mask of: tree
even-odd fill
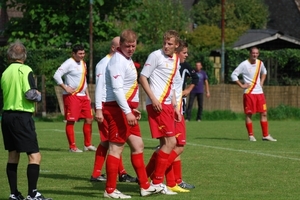
[[[225,9],[225,35],[227,44],[232,44],[242,33],[248,29],[257,29],[265,27],[269,15],[267,6],[264,4],[263,0],[226,0]],[[221,22],[221,0],[202,0],[194,6],[193,11],[193,16],[194,22],[198,27],[194,32],[189,35],[190,37],[195,39],[197,38],[198,42],[193,44],[197,45],[203,43],[205,48],[215,48],[217,43],[211,41],[212,45],[208,44],[207,40],[211,40],[207,37],[213,37],[220,45],[221,41],[221,36],[220,32]],[[198,38],[197,37],[200,33],[201,37]],[[209,32],[209,35],[204,34]]]
[[[17,8],[23,12],[23,18],[11,18],[5,32],[9,39],[9,42],[19,39],[29,48],[54,47],[66,47],[66,43],[81,43],[89,47],[89,1],[85,0],[53,0],[49,1],[31,0],[12,0],[7,3],[7,6]],[[180,0],[137,0],[133,1],[129,0],[94,0],[93,9],[93,35],[94,41],[108,41],[115,36],[120,34],[121,30],[128,28],[135,30],[140,36],[139,41],[144,44],[154,44],[161,43],[161,37],[164,32],[169,29],[175,29],[181,31],[187,28],[187,24],[189,21],[189,16],[185,12],[182,4]]]

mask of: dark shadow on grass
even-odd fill
[[[235,138],[231,138],[219,137],[197,137],[193,139],[209,140],[232,140],[235,141],[233,140],[238,141],[248,141],[244,139]]]
[[[75,190],[75,188],[72,188],[72,189],[60,191],[61,190],[40,190],[41,193],[46,197],[52,198],[51,197],[49,194],[62,195],[70,195],[70,194],[75,196],[79,195],[77,196],[90,197],[101,197],[104,195],[101,192],[101,191],[93,193],[89,192],[91,191],[87,192]]]
[[[52,179],[60,179],[64,180],[68,179],[73,180],[78,180],[83,181],[90,182],[89,179],[91,177],[84,177],[72,176],[64,174],[53,174],[45,173],[47,174],[42,173],[41,172],[40,177]]]
[[[69,149],[55,148],[41,147],[40,146],[40,151],[50,151],[55,152],[53,151],[60,152],[65,152],[69,153],[68,150]]]
[[[145,150],[154,150],[152,151],[156,150],[156,146],[152,146],[150,147],[144,147]]]

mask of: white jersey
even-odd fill
[[[249,60],[246,60],[239,64],[237,68],[235,69],[231,75],[232,81],[237,81],[240,74],[242,74],[244,82],[250,84],[250,87],[244,90],[244,93],[247,94],[259,94],[263,93],[263,90],[260,83],[260,78],[261,74],[267,74],[267,71],[262,61],[258,59],[256,59],[256,63],[255,64],[251,64]]]
[[[127,58],[121,53],[118,50],[112,57],[107,66],[106,75],[106,102],[116,101],[126,115],[131,112],[131,108],[129,107],[128,102],[134,102],[139,103],[139,95],[137,77],[137,71],[135,67],[134,63],[131,58]]]
[[[178,69],[177,71],[174,78],[174,87],[176,99],[176,104],[179,109],[181,113],[182,114],[183,114],[182,103],[182,89],[184,80],[182,76],[181,77],[180,72]]]
[[[178,56],[174,53],[172,57],[165,55],[162,49],[153,52],[149,55],[147,59],[141,72],[141,76],[142,75],[148,78],[149,85],[153,93],[160,103],[167,104],[171,104],[172,96],[173,79],[175,75],[179,68],[179,61]],[[153,104],[147,95],[146,101],[146,105]]]
[[[86,75],[87,71],[86,69],[86,65],[84,61],[76,62],[73,58],[69,58],[58,68],[53,77],[57,84],[59,85],[64,83],[66,85],[77,90],[74,92],[78,95],[86,95],[85,93],[87,86]],[[67,92],[63,90],[63,94],[67,94]],[[64,77],[64,82],[62,78],[62,77]]]
[[[96,75],[96,79],[95,94],[95,108],[98,109],[102,109],[102,102],[105,102],[106,98],[106,91],[105,74],[106,70],[108,62],[109,62],[112,56],[109,54],[108,54],[97,63],[95,71]]]

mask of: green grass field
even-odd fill
[[[182,157],[183,177],[186,182],[194,184],[196,188],[189,193],[184,193],[173,196],[159,195],[144,198],[180,200],[178,199],[233,200],[249,200],[254,199],[261,200],[300,199],[299,185],[300,175],[300,155],[299,146],[300,122],[295,120],[275,121],[269,121],[270,132],[277,142],[262,142],[259,121],[254,121],[254,132],[256,136],[257,142],[248,142],[243,120],[234,121],[213,121],[187,122],[187,144]],[[55,200],[90,200],[103,198],[105,183],[90,183],[89,179],[93,168],[94,152],[74,153],[69,153],[63,122],[37,122],[36,125],[42,156],[41,170],[38,188],[46,197],[51,197]],[[6,166],[7,154],[3,147],[3,142],[1,138],[0,143],[1,148],[0,155],[1,162],[0,181],[0,200],[8,200],[9,190],[5,170]],[[140,123],[145,145],[145,162],[146,164],[158,142],[151,138],[147,122],[144,121]],[[26,177],[27,155],[22,153],[18,176],[19,190],[27,196],[27,181]],[[131,195],[135,199],[143,199],[139,195],[139,188],[137,184],[129,183],[118,183],[118,189],[124,193]],[[129,159],[129,150],[127,146],[124,150],[124,163],[127,173],[135,175]],[[76,131],[76,140],[79,147],[83,147],[82,122],[75,123]],[[93,143],[98,146],[99,138],[96,124],[93,124]]]

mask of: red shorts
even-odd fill
[[[104,118],[103,122],[99,123],[101,122],[97,122],[99,132],[100,136],[100,140],[103,142],[108,141],[108,124],[105,118]],[[103,105],[104,105],[102,102],[102,107],[103,109]],[[96,114],[96,108],[94,109],[95,111]]]
[[[178,145],[185,145],[186,143],[186,126],[184,117],[182,114],[182,120],[179,122],[175,122],[175,131],[176,135],[175,135],[177,142]]]
[[[174,110],[173,106],[170,104],[171,105],[162,104],[162,111],[158,113],[154,110],[152,105],[151,104],[146,106],[147,111],[148,115],[148,120],[151,132],[152,138],[156,138],[167,137],[175,136],[175,127]]]
[[[93,118],[91,103],[87,96],[66,95],[63,95],[64,108],[65,120],[70,121],[76,121],[81,118]]]
[[[98,121],[98,127],[100,135],[100,138],[102,142],[108,141],[108,124],[105,118],[104,118],[103,122],[99,123]]]
[[[267,110],[266,102],[265,99],[264,94],[244,94],[243,99],[244,109],[244,113],[247,114],[252,114],[266,112]]]
[[[118,107],[117,103],[114,105],[109,105],[105,104],[103,108],[103,115],[106,120],[107,124],[109,124],[107,134],[109,143],[110,142],[119,143],[123,144],[127,141],[128,137],[132,134],[141,137],[141,135],[140,128],[138,124],[134,126],[130,126],[127,121],[126,116],[119,106]]]

